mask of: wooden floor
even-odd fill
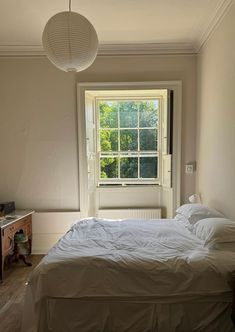
[[[28,259],[32,264],[31,268],[27,266],[21,261],[17,263],[13,263],[4,273],[4,280],[0,284],[0,332],[16,332],[20,331],[20,327],[22,312],[22,305],[26,287],[26,283],[28,279],[31,272],[34,268],[40,261],[44,255],[31,255]]]

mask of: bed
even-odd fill
[[[205,240],[200,238],[185,225],[186,221],[178,215],[178,219],[140,220],[109,220],[90,218],[82,220],[73,225],[70,229],[48,253],[34,270],[27,285],[22,326],[22,332],[116,332],[168,332],[215,331],[226,332],[235,331],[231,319],[231,310],[232,292],[228,282],[228,276],[235,266],[235,252],[227,249],[221,250],[205,246]]]

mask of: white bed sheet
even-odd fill
[[[27,287],[25,307],[25,314],[23,332],[34,331],[33,325],[39,318],[40,305],[47,298],[101,299],[145,302],[176,303],[192,299],[196,301],[202,297],[231,295],[231,290],[227,282],[227,273],[233,270],[235,265],[235,253],[216,250],[209,250],[203,246],[203,242],[188,230],[178,220],[107,220],[91,218],[80,221],[74,225],[71,229],[48,253],[34,271]]]

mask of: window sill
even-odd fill
[[[160,188],[163,187],[159,184],[131,184],[125,185],[117,184],[119,185],[111,184],[102,184],[104,185],[99,185],[95,187],[98,189],[115,189],[124,190],[130,188]]]

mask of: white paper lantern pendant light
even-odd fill
[[[44,29],[42,37],[42,41],[44,49],[49,60],[57,67],[62,70],[67,72],[74,71],[76,72],[84,70],[90,66],[94,61],[96,57],[98,49],[98,39],[97,34],[92,24],[83,16],[75,12],[71,12],[71,0],[69,0],[69,11],[66,11],[58,13],[49,19]]]

